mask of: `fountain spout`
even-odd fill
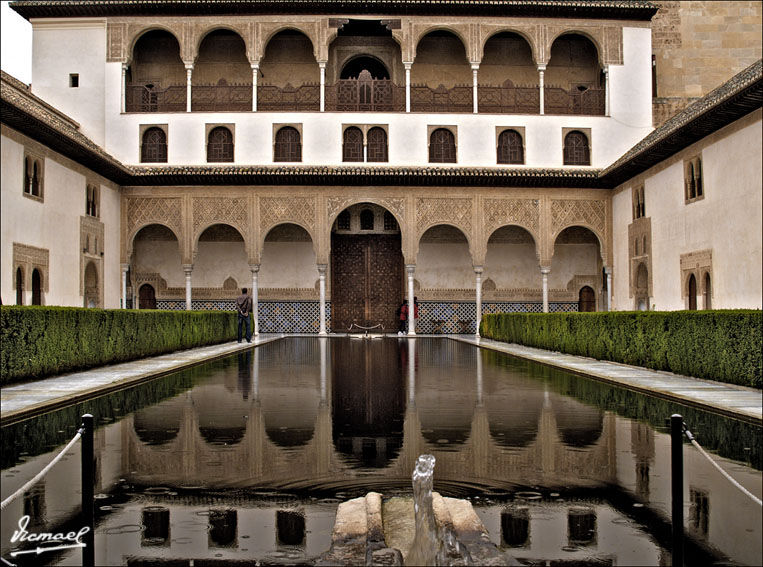
[[[439,540],[437,536],[433,506],[432,500],[433,474],[436,458],[432,455],[420,455],[412,476],[414,497],[415,533],[413,543],[405,561],[406,565],[436,565],[439,553]]]

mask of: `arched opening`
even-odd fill
[[[197,59],[193,70],[192,111],[246,111],[252,109],[252,73],[250,64],[246,54],[246,46],[244,40],[235,32],[225,29],[218,29],[207,34],[201,42]]]
[[[32,305],[42,305],[42,278],[39,270],[35,268],[32,273]]]
[[[244,239],[238,229],[226,224],[216,224],[208,227],[199,235],[197,243],[193,274],[194,285],[203,288],[211,288],[219,291],[219,297],[229,297],[228,287],[237,295],[240,291],[239,286],[234,282],[245,282],[251,279],[251,273],[248,266],[248,259]],[[226,287],[226,280],[231,280]]]
[[[32,190],[32,159],[28,156],[24,158],[24,184],[23,189],[24,193],[31,194]]]
[[[184,300],[184,291],[180,291],[177,296],[168,296],[166,288],[175,288],[175,290],[185,290],[185,275],[183,270],[179,243],[174,233],[168,227],[158,224],[151,224],[140,229],[133,239],[133,249],[130,270],[131,281],[135,282],[131,294],[135,301],[133,305],[139,304],[137,295],[141,284],[149,282],[161,300]]]
[[[365,327],[381,325],[388,331],[399,327],[394,313],[403,298],[403,261],[401,249],[401,236],[398,224],[385,215],[390,212],[378,205],[370,203],[360,203],[349,207],[339,215],[332,229],[331,245],[332,297],[332,328],[336,331],[345,331],[356,325]]]
[[[688,285],[688,310],[697,310],[697,284],[695,276],[693,274],[689,276]]]
[[[579,312],[592,312],[596,311],[596,307],[595,296],[594,290],[589,286],[584,286],[579,290],[578,309]]]
[[[554,301],[555,305],[549,305],[550,310],[565,310],[569,308],[575,309],[579,300],[576,296],[581,281],[591,282],[594,290],[603,288],[603,266],[599,239],[593,231],[585,227],[577,226],[570,226],[561,231],[557,236],[554,243],[552,264],[548,279],[549,295],[549,302]],[[560,293],[571,298],[563,300],[555,299]]]
[[[142,284],[139,289],[139,309],[156,309],[156,300],[155,291],[153,286],[149,284]]]
[[[387,133],[382,127],[372,127],[367,134],[367,162],[385,162],[389,161],[388,154],[388,150]]]
[[[390,74],[383,62],[375,57],[367,55],[360,55],[351,59],[345,63],[341,71],[340,76],[340,80],[351,79],[356,79],[360,76],[361,72],[366,71],[370,74],[370,78],[377,80],[390,80]]]
[[[636,306],[637,310],[642,311],[648,310],[649,306],[648,271],[644,263],[639,263],[635,275],[634,296],[636,300]]]
[[[40,197],[41,195],[41,168],[40,164],[38,160],[34,160],[32,168],[32,172],[31,193],[33,196]]]
[[[456,155],[457,152],[456,147],[455,136],[449,129],[443,128],[438,128],[431,133],[429,143],[429,163],[456,163],[457,160]]]
[[[510,381],[500,380],[498,375],[491,376],[485,385],[487,393],[485,404],[489,422],[490,435],[495,443],[504,447],[514,449],[526,447],[536,439],[543,406],[543,392],[539,390],[529,383],[525,383],[519,378],[512,376]]]
[[[99,296],[99,281],[97,269],[94,263],[90,260],[85,268],[84,281],[84,306],[90,308],[98,307],[100,305]]]
[[[16,293],[16,305],[24,305],[24,284],[23,271],[21,267],[18,267],[16,271],[15,283]]]
[[[460,229],[450,225],[441,224],[431,227],[423,233],[419,241],[415,272],[420,288],[416,293],[420,298],[420,319],[417,325],[417,332],[426,332],[437,329],[446,333],[467,333],[476,331],[473,313],[467,308],[473,308],[474,302],[452,301],[457,298],[462,298],[463,289],[474,289],[475,281],[469,244],[465,235]]]
[[[364,157],[363,146],[363,133],[358,127],[349,127],[345,129],[343,137],[343,162],[362,162]]]
[[[177,437],[181,427],[183,408],[183,398],[174,398],[150,407],[141,409],[135,412],[133,420],[133,428],[139,439],[148,446],[160,446],[168,444]]]
[[[141,147],[141,162],[146,163],[167,163],[167,142],[166,135],[163,129],[157,127],[147,128],[143,135]]]
[[[279,129],[276,133],[274,148],[274,161],[279,162],[298,162],[302,161],[302,156],[301,137],[299,131],[292,127],[287,126]]]
[[[207,162],[234,162],[234,142],[232,133],[227,127],[220,126],[214,128],[209,132],[207,144]]]
[[[495,286],[495,291],[515,289],[535,289],[539,287],[539,267],[535,241],[531,233],[525,228],[514,225],[498,227],[489,237],[486,249],[483,277],[485,283],[489,278]],[[491,301],[484,283],[483,284],[483,302]]]
[[[126,108],[128,112],[177,112],[186,110],[186,71],[180,55],[180,47],[176,38],[170,33],[164,30],[151,30],[142,35],[134,45],[131,62],[127,75]]]
[[[580,34],[570,33],[558,37],[552,45],[545,74],[544,87],[544,111],[549,114],[603,115],[605,108],[605,96],[604,81],[597,48],[591,40]]]
[[[435,30],[425,35],[419,42],[416,48],[416,57],[411,70],[411,110],[415,112],[473,112],[472,85],[472,73],[463,42],[452,32],[444,30]]]
[[[557,429],[564,444],[575,448],[587,447],[596,443],[601,436],[603,429],[603,412],[597,408],[583,404],[571,398],[558,395],[553,395],[550,400],[556,419]]]
[[[479,112],[504,113],[539,113],[539,75],[536,66],[533,62],[531,47],[525,38],[513,32],[501,32],[490,37],[484,46],[484,53],[479,69]]]
[[[299,225],[286,223],[273,226],[266,235],[262,246],[259,282],[260,290],[260,332],[302,332],[317,333],[319,329],[317,282],[318,278],[316,255],[311,237],[307,230]],[[309,302],[296,302],[289,298],[296,294],[303,295],[308,290],[314,290],[314,295]]]
[[[524,150],[522,136],[515,130],[509,129],[502,131],[498,138],[497,153],[497,164],[524,164]]]
[[[563,165],[590,165],[590,144],[587,136],[582,132],[575,130],[568,133],[564,138],[563,153]]]
[[[302,32],[294,30],[284,30],[274,35],[268,42],[260,65],[258,88],[258,110],[271,111],[284,111],[293,110],[318,111],[320,106],[320,71],[315,58],[311,40]]]
[[[703,293],[704,301],[704,309],[708,310],[712,308],[712,299],[711,278],[709,273],[706,273],[704,279]]]

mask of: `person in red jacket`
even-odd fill
[[[408,317],[408,304],[407,300],[404,300],[397,310],[397,312],[399,319],[399,330],[398,334],[402,335],[405,331],[406,322]]]

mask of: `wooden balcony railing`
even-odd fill
[[[387,79],[371,79],[369,73],[368,77],[364,77],[365,70],[358,79],[351,79],[339,80],[336,84],[326,87],[326,109],[334,111],[359,112],[367,111],[372,112],[405,112],[405,87],[399,86]]]
[[[544,89],[544,114],[551,114],[578,115],[605,115],[605,89],[599,88],[589,88],[583,91],[568,91],[560,87],[552,86],[546,86]]]
[[[449,89],[441,85],[435,89],[425,85],[411,85],[411,110],[414,112],[420,112],[441,113],[439,112],[469,113],[473,112],[473,90],[471,85],[457,85]]]
[[[191,94],[191,111],[213,112],[224,111],[252,111],[252,83],[224,84],[219,84],[201,85],[193,84]]]
[[[257,95],[258,99],[257,104],[258,110],[265,111],[320,111],[320,85],[316,83],[309,83],[296,87],[288,84],[284,87],[279,87],[271,85],[258,85]]]
[[[186,85],[171,85],[165,88],[161,88],[157,86],[150,86],[142,84],[128,84],[126,87],[126,99],[125,103],[127,112],[182,112],[186,111]]]
[[[499,86],[483,85],[478,85],[478,107],[480,113],[534,114],[539,114],[540,108],[539,86],[514,86],[509,80]]]

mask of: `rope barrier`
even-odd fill
[[[352,323],[348,330],[348,331],[353,329],[354,327],[357,328],[365,330],[370,330],[374,329],[379,328],[381,327],[383,331],[383,326],[381,323],[374,326],[369,327],[365,327]]]
[[[763,506],[763,501],[754,495],[742,486],[715,462],[712,458],[698,443],[691,432],[684,423],[684,433],[693,446],[698,449],[701,454],[728,480],[744,494],[750,498],[760,506]]]
[[[58,455],[34,477],[2,502],[0,505],[0,510],[4,509],[11,503],[26,492],[47,474],[61,459],[81,437],[83,432],[84,428],[80,428],[74,437]]]

